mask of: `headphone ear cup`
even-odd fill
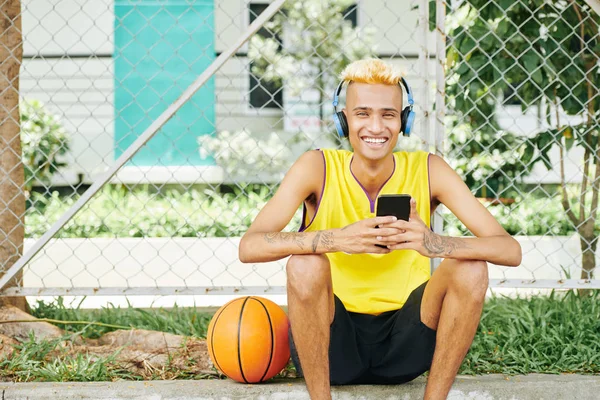
[[[343,129],[342,128],[340,119],[338,113],[334,113],[333,116],[333,121],[337,132],[339,137],[343,137],[344,135]]]
[[[404,135],[405,136],[410,136],[415,117],[415,113],[412,111],[410,107],[405,107],[402,112],[401,117],[401,131]]]
[[[349,134],[349,131],[346,117],[344,113],[342,112],[338,112],[337,111],[336,116],[339,122],[339,126],[338,133],[341,137],[345,137],[347,138]]]

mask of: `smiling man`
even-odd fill
[[[399,73],[388,64],[374,58],[353,62],[341,73],[342,84],[347,83],[346,106],[337,116],[336,125],[340,134],[348,138],[353,150],[315,150],[303,154],[289,170],[275,195],[263,208],[241,241],[238,255],[243,262],[267,262],[290,256],[286,266],[289,315],[293,340],[292,355],[297,368],[304,376],[311,399],[330,399],[330,384],[400,384],[411,380],[430,370],[425,393],[425,399],[445,399],[471,343],[478,325],[488,284],[487,262],[516,267],[521,263],[521,246],[506,232],[441,157],[423,152],[393,152],[401,132],[408,133],[413,120],[407,109],[403,109],[403,88],[410,89]],[[430,217],[439,204],[445,204],[476,237],[457,238],[438,235],[430,229]],[[375,202],[380,194],[408,194],[412,197],[409,222],[392,217],[375,217]],[[305,205],[301,232],[280,232],[290,221],[300,204]],[[429,258],[445,258],[431,275]]]

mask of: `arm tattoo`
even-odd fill
[[[320,237],[321,237],[321,233],[319,230],[315,236],[315,237],[312,243],[312,252],[314,253],[316,252]]]
[[[327,231],[318,231],[312,243],[312,250],[314,254],[317,250],[318,246],[320,245],[328,251],[332,250],[334,246],[334,236],[333,232]]]
[[[303,232],[274,232],[270,233],[264,233],[264,240],[268,243],[272,244],[278,242],[287,242],[291,241],[297,245],[300,249],[304,250],[304,239],[306,238],[307,234]]]
[[[445,237],[438,235],[433,232],[425,232],[424,237],[423,244],[426,250],[432,254],[449,256],[456,250],[460,248],[465,248],[468,246],[461,241],[455,238]]]
[[[323,232],[322,238],[321,242],[326,249],[328,250],[332,250],[334,245],[333,232]]]

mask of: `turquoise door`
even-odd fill
[[[127,148],[215,59],[214,38],[214,5],[212,0],[115,0],[114,61],[115,91],[115,157],[119,157]],[[141,166],[166,166],[209,165],[214,164],[214,160],[201,158],[197,138],[202,135],[215,133],[215,78],[211,78],[133,158],[133,164]]]

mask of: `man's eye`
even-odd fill
[[[365,112],[360,112],[356,114],[359,116],[365,116],[368,114]]]
[[[384,117],[394,117],[394,114],[384,114]]]

